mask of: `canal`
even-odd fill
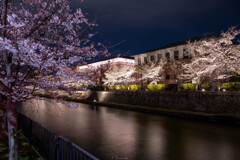
[[[194,121],[162,116],[104,107],[105,106],[95,106],[79,103],[74,103],[79,108],[68,108],[64,105],[49,99],[40,99],[30,101],[18,106],[18,110],[34,120],[44,125],[59,135],[68,139],[95,156],[102,160],[178,160],[240,160],[240,128],[198,122]]]

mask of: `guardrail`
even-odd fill
[[[40,153],[43,158],[50,160],[100,160],[78,146],[74,144],[68,140],[60,136],[58,136],[53,132],[48,129],[44,126],[32,120],[24,115],[20,113],[18,113],[18,125],[19,129],[21,129],[23,134],[32,146]]]

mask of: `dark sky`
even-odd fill
[[[93,40],[102,42],[109,47],[110,52],[114,55],[120,54],[124,56],[128,56],[150,50],[155,49],[173,42],[185,40],[195,37],[199,37],[210,34],[218,34],[222,31],[226,31],[231,26],[240,25],[240,0],[85,0],[84,3],[78,3],[79,0],[72,0],[71,8],[83,8],[84,13],[88,13],[87,17],[92,20],[94,16],[98,18],[97,22],[99,26],[95,29],[98,33]]]

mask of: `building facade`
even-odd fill
[[[153,64],[157,64],[161,62],[165,62],[163,66],[162,67],[163,72],[158,75],[161,77],[158,83],[174,84],[186,82],[190,82],[191,81],[186,79],[184,80],[179,78],[179,75],[184,72],[182,68],[182,64],[188,62],[194,55],[191,53],[187,51],[187,44],[186,40],[181,42],[173,43],[169,45],[153,50],[135,55],[133,56],[135,60],[135,64],[140,67],[146,65]],[[139,78],[142,75],[138,75]]]

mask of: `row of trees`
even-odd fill
[[[181,61],[165,62],[161,61],[156,64],[150,63],[143,66],[129,67],[128,66],[120,68],[117,72],[109,70],[105,73],[105,77],[104,82],[107,85],[113,84],[132,83],[130,82],[136,83],[136,81],[144,81],[150,83],[156,83],[162,80],[164,80],[164,76],[169,68],[173,71],[178,72],[178,76],[179,82],[189,81],[189,80],[193,83],[200,84],[203,82],[208,82],[212,83],[222,81],[234,76],[240,76],[240,45],[233,41],[240,41],[236,37],[240,34],[240,30],[237,30],[236,27],[230,27],[226,32],[222,32],[220,36],[215,36],[206,38],[193,42],[188,42],[186,47],[187,51],[192,54],[192,58],[189,60]],[[140,75],[138,77],[135,75]]]

